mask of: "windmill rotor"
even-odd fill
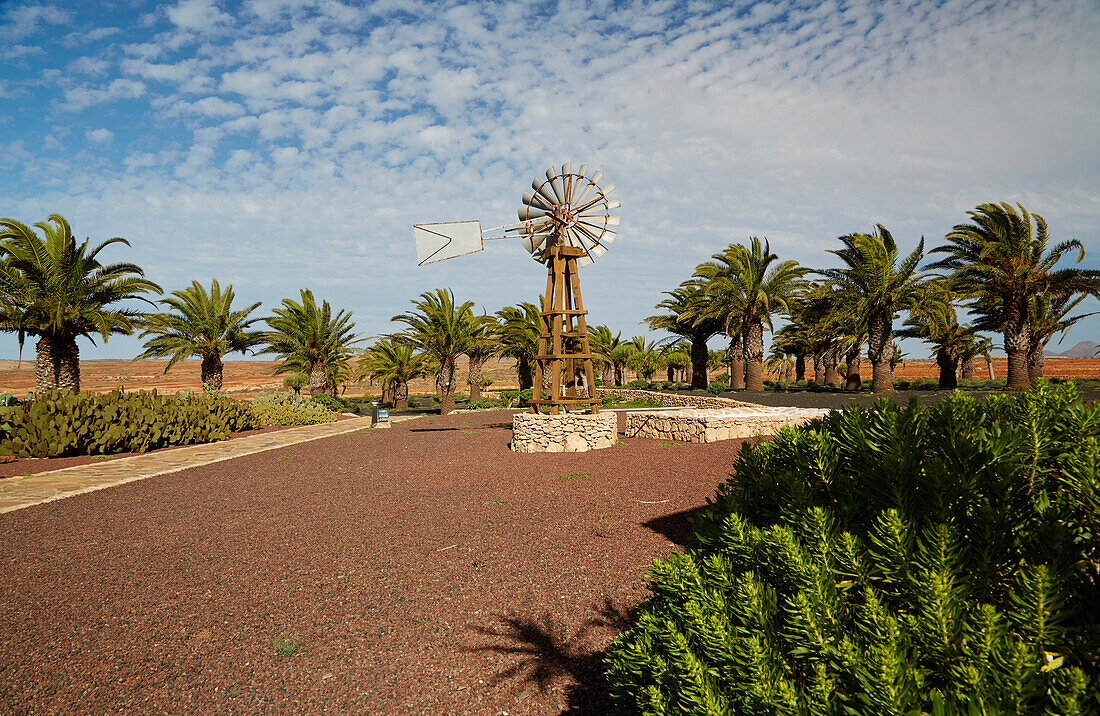
[[[582,249],[584,253],[577,261],[580,266],[591,264],[605,254],[617,236],[620,217],[612,212],[622,206],[618,200],[610,197],[615,188],[611,183],[601,187],[600,182],[604,176],[603,172],[595,171],[588,175],[588,164],[583,164],[574,172],[571,163],[567,162],[559,168],[552,166],[545,172],[545,180],[537,176],[531,184],[533,192],[524,192],[517,214],[520,224],[507,230],[524,236],[522,245],[535,260],[545,263],[548,257],[547,250],[554,246],[568,246]]]

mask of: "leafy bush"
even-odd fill
[[[1077,404],[1075,387],[1041,384],[1022,396],[996,395],[980,403],[958,392],[930,409],[900,408],[882,400],[871,410],[853,408],[797,429],[783,429],[771,443],[743,447],[732,478],[695,523],[697,546],[654,563],[648,597],[635,623],[608,651],[610,691],[621,714],[1096,714],[1100,709],[1100,539],[1100,406]]]
[[[636,379],[627,383],[625,387],[629,389],[637,389],[646,390],[650,388],[650,384],[648,381],[640,379]]]
[[[130,393],[78,394],[67,391],[48,391],[28,402],[0,409],[0,455],[41,458],[88,454],[109,454],[123,452],[143,452],[162,447],[225,440],[231,432],[256,428],[259,424],[247,405],[218,392],[161,396],[155,391]]]
[[[522,390],[505,390],[500,392],[501,403],[506,405],[511,401],[516,401],[512,407],[525,407],[529,405],[529,401],[533,396],[533,388],[527,388]]]
[[[713,378],[713,381],[718,382],[730,384],[730,374],[727,372],[723,372]]]
[[[500,407],[498,401],[490,399],[482,399],[469,403],[467,407],[470,409],[490,409]]]
[[[313,402],[318,404],[333,412],[343,412],[346,407],[346,401],[336,398],[324,393],[321,393],[310,398]]]
[[[707,391],[714,395],[718,395],[721,393],[729,391],[730,388],[728,384],[718,381],[711,381],[707,387]]]
[[[262,426],[305,425],[332,422],[338,419],[338,414],[311,399],[301,399],[286,393],[271,393],[258,396],[250,404],[251,412]]]

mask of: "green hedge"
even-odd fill
[[[0,455],[23,457],[54,457],[88,454],[109,454],[123,452],[143,452],[161,447],[224,440],[232,432],[259,427],[259,421],[247,405],[218,393],[184,394],[168,397],[152,392],[89,394],[76,394],[66,391],[49,391],[28,402],[0,409]]]
[[[732,478],[695,523],[696,545],[654,563],[649,586],[652,592],[632,626],[608,650],[608,681],[618,711],[628,714],[1098,714],[1100,704],[1100,406],[1077,403],[1075,387],[1041,384],[1021,396],[998,395],[979,402],[959,392],[925,411],[881,401],[870,411],[854,408],[779,434],[770,443],[743,447]]]
[[[259,395],[250,404],[251,412],[261,426],[305,425],[332,422],[338,419],[338,414],[315,400],[299,398],[289,393],[272,393]]]

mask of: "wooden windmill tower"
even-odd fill
[[[590,264],[605,254],[616,237],[620,217],[611,213],[621,205],[618,199],[610,199],[614,185],[599,186],[603,173],[595,170],[589,177],[587,165],[581,165],[575,173],[568,162],[558,171],[554,166],[546,171],[546,179],[536,178],[532,183],[533,192],[524,192],[518,214],[520,224],[504,227],[504,237],[482,237],[479,221],[414,225],[419,264],[423,264],[482,250],[482,240],[519,235],[524,247],[534,259],[547,265],[547,285],[540,314],[541,324],[533,396],[530,402],[533,412],[555,414],[568,410],[587,410],[598,413],[593,366],[581,293],[578,268]],[[577,374],[583,375],[584,386],[578,385]]]

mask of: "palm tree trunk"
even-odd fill
[[[732,336],[729,350],[730,354],[730,385],[731,389],[743,389],[745,386],[745,374],[743,360],[743,336],[739,334],[733,337]]]
[[[822,347],[815,347],[813,355],[814,381],[817,385],[824,385],[825,379],[824,377],[826,348]]]
[[[327,378],[324,366],[321,362],[312,363],[310,368],[308,389],[311,397],[319,395],[326,392],[327,384]]]
[[[892,337],[892,323],[890,315],[884,310],[880,310],[873,313],[870,317],[868,327],[868,355],[872,368],[872,392],[876,394],[888,394],[894,392],[893,379],[893,374],[890,363],[893,354]]]
[[[1044,346],[1040,345],[1030,349],[1028,357],[1028,370],[1029,382],[1033,383],[1039,379],[1044,377]]]
[[[392,393],[392,405],[395,410],[403,409],[407,409],[408,405],[408,386],[407,382],[398,382],[394,387]]]
[[[825,385],[832,387],[839,387],[841,383],[841,379],[839,371],[839,346],[834,344],[825,353],[823,358],[825,374]]]
[[[470,388],[469,391],[469,400],[472,402],[480,399],[481,395],[482,368],[485,361],[469,359],[469,373],[468,380]]]
[[[973,380],[975,371],[974,362],[974,356],[970,355],[962,358],[960,370],[962,380]]]
[[[386,382],[382,387],[381,399],[380,400],[382,404],[391,404],[396,410],[396,391],[392,383]],[[406,385],[406,398],[407,396],[407,383]]]
[[[201,370],[201,376],[204,389],[208,388],[217,391],[221,390],[223,383],[223,364],[220,356],[212,354],[202,357]]]
[[[952,350],[945,348],[939,348],[936,354],[936,360],[939,367],[939,380],[938,385],[939,389],[953,389],[957,387],[956,371],[959,361],[957,354]]]
[[[1008,365],[1006,389],[1012,391],[1025,389],[1029,385],[1028,358],[1030,343],[1030,326],[1028,322],[1028,309],[1026,300],[1014,298],[1004,302],[1007,318],[1003,329],[1004,345],[1008,358]]]
[[[517,368],[519,389],[521,390],[533,387],[533,375],[532,368],[529,358],[522,357],[517,360]]]
[[[440,415],[446,415],[453,411],[455,407],[455,390],[454,379],[456,367],[452,361],[445,362],[437,375],[437,386],[439,393],[441,404],[441,408]]]
[[[795,381],[804,381],[806,372],[806,358],[804,353],[800,352],[795,354]]]
[[[55,350],[59,355],[60,372],[58,378],[58,388],[62,390],[70,390],[75,393],[80,393],[80,378],[79,351],[75,337],[64,336],[59,338],[55,344]]]
[[[36,345],[35,385],[35,393],[39,395],[50,390],[57,390],[61,372],[60,353],[56,347],[56,340],[53,336],[44,334],[39,339]]]
[[[860,370],[862,342],[856,344],[846,352],[845,358],[847,366],[845,389],[849,391],[857,391],[861,390],[862,382]]]
[[[614,366],[614,381],[616,387],[622,387],[624,378],[623,373],[623,365],[617,362]]]
[[[708,384],[707,367],[709,357],[706,342],[698,337],[691,339],[690,356],[692,373],[691,384],[691,389],[706,389]]]
[[[759,321],[753,321],[746,328],[743,345],[743,354],[747,368],[747,378],[745,386],[747,391],[759,392],[764,390],[762,373],[763,353],[763,327]]]

